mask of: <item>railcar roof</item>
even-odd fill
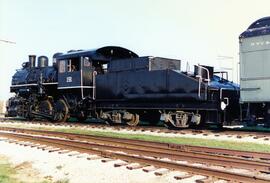
[[[58,60],[70,58],[85,56],[87,56],[94,60],[107,60],[118,59],[131,58],[135,58],[139,57],[137,54],[125,48],[116,46],[105,46],[107,47],[96,48],[98,49],[84,50],[78,50],[70,51],[66,53],[56,56],[57,61]]]
[[[269,16],[267,17],[266,17],[259,19],[250,25],[247,30],[242,33],[239,37],[240,38],[254,37],[264,35],[269,35],[270,33],[270,16]]]

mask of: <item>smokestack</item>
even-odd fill
[[[29,64],[30,68],[31,68],[35,67],[36,63],[35,65],[36,61],[36,55],[29,55]]]

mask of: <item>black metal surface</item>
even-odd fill
[[[52,104],[54,114],[59,99],[67,106],[69,114],[66,116],[73,116],[77,117],[86,116],[102,110],[125,110],[129,111],[140,110],[151,110],[157,112],[160,110],[169,111],[175,111],[180,110],[187,111],[198,112],[202,115],[208,115],[207,110],[216,121],[221,122],[218,116],[224,113],[219,107],[223,99],[220,95],[221,87],[224,90],[223,97],[227,97],[232,101],[227,109],[234,110],[238,105],[237,100],[238,98],[239,86],[213,75],[213,67],[203,66],[209,70],[209,82],[204,79],[208,79],[206,72],[202,70],[191,74],[180,71],[181,61],[179,60],[156,57],[138,57],[138,55],[127,49],[119,47],[110,46],[92,50],[74,50],[64,54],[61,53],[53,55],[57,65],[51,66],[47,66],[48,60],[45,56],[39,57],[38,67],[30,67],[34,59],[14,74],[12,81],[11,92],[15,92],[17,96],[9,101],[9,110],[13,117],[18,105],[21,110],[17,114],[27,117],[33,115],[42,116],[36,109],[42,101],[47,100]]]
[[[158,70],[154,71],[142,70],[138,71],[136,70],[124,71],[114,72],[109,72],[105,75],[97,75],[97,100],[102,99],[114,99],[131,100],[134,102],[142,100],[147,101],[159,100],[160,101],[177,101],[189,100],[191,101],[200,100],[202,101],[207,100],[207,95],[205,95],[206,90],[202,90],[200,97],[198,95],[198,81],[195,79],[184,74],[171,70]],[[206,87],[204,83],[202,83],[202,89]]]
[[[94,60],[105,60],[116,59],[131,58],[135,58],[139,56],[135,53],[125,48],[114,46],[108,46],[106,47],[99,48],[97,49],[87,50],[83,50],[75,51],[64,54],[58,55],[57,58],[59,60],[77,57],[83,57],[87,56],[92,58]]]

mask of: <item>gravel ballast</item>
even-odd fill
[[[43,177],[47,180],[51,180],[51,182],[62,181],[66,181],[70,183],[87,183],[91,182],[100,183],[137,183],[141,182],[154,183],[161,183],[166,182],[170,183],[179,182],[195,182],[195,180],[203,176],[194,176],[188,179],[182,180],[181,181],[174,179],[174,176],[184,174],[184,172],[173,172],[171,171],[161,176],[157,176],[152,172],[148,173],[141,171],[143,169],[129,170],[124,166],[116,168],[115,169],[114,164],[122,160],[110,161],[102,164],[101,159],[87,160],[88,155],[84,154],[78,154],[73,152],[69,153],[60,154],[56,152],[49,153],[48,151],[42,151],[41,149],[33,148],[26,146],[21,146],[13,143],[9,143],[1,139],[0,144],[0,155],[8,157],[10,161],[14,166],[22,164],[26,162],[31,163],[34,172],[39,172],[39,177]],[[76,154],[76,155],[70,156],[68,154]]]

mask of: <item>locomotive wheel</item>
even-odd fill
[[[133,118],[129,121],[127,121],[127,124],[130,126],[137,126],[139,123],[139,115],[137,114],[133,114],[132,117]]]
[[[52,113],[53,107],[49,100],[45,100],[40,102],[38,107],[39,109],[38,108],[39,112],[49,115],[53,114]]]
[[[62,99],[60,99],[55,102],[54,116],[53,120],[57,122],[64,122],[66,121],[68,117],[68,112],[69,112],[66,102]]]

